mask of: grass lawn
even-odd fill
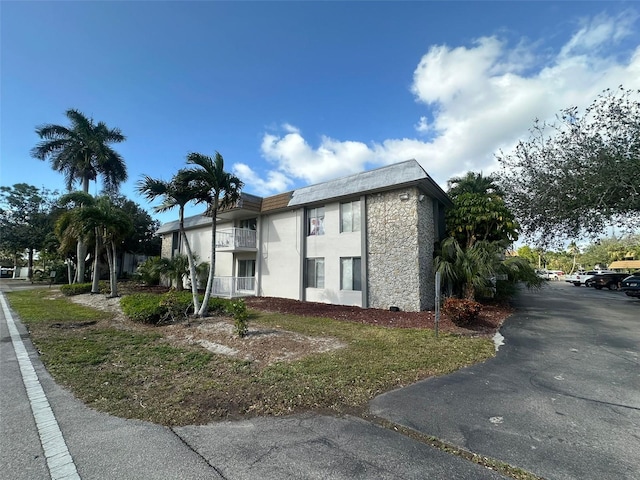
[[[445,374],[494,356],[494,347],[491,339],[463,337],[443,333],[436,339],[433,331],[424,329],[393,329],[327,319],[258,312],[251,312],[250,326],[259,324],[265,328],[280,328],[313,337],[332,337],[346,344],[344,348],[325,353],[317,353],[292,362],[279,362],[266,366],[213,353],[198,345],[178,345],[164,328],[112,321],[112,314],[76,304],[65,297],[55,296],[56,290],[43,289],[8,293],[7,297],[12,307],[26,325],[45,365],[54,378],[92,408],[122,417],[140,419],[171,426],[206,423],[213,420],[256,415],[281,415],[310,410],[357,413],[362,412],[373,397],[381,393],[431,376]]]

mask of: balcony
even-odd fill
[[[251,229],[235,228],[220,229],[216,233],[216,250],[221,251],[233,252],[236,251],[257,251],[256,231]]]
[[[220,277],[216,276],[214,279],[212,291],[212,295],[219,297],[232,298],[256,295],[256,281],[255,277]]]

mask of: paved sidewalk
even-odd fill
[[[496,479],[505,478],[485,468],[355,417],[335,417],[308,414],[277,418],[259,418],[235,422],[221,422],[203,426],[189,426],[172,429],[136,420],[125,420],[91,410],[54,382],[42,365],[19,319],[11,314],[59,426],[79,476],[84,480],[255,479],[267,480],[298,479]],[[0,308],[0,371],[0,451],[1,477],[13,480],[50,479],[40,437],[31,410],[4,314]]]

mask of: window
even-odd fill
[[[324,207],[319,207],[317,208],[311,208],[307,209],[307,235],[324,235]]]
[[[350,258],[341,258],[341,290],[348,290],[361,291],[361,258],[357,257],[352,257]]]
[[[341,232],[356,232],[360,231],[361,218],[360,209],[360,201],[352,201],[354,202],[341,203],[340,207],[341,219]]]
[[[171,258],[172,258],[180,253],[181,248],[180,241],[180,232],[173,232],[172,235],[172,242],[171,240],[172,249]]]
[[[238,260],[238,277],[255,277],[255,268],[256,264],[255,260]]]
[[[306,266],[307,270],[306,275],[306,287],[311,288],[324,288],[324,258],[310,258],[306,260]]]
[[[241,220],[239,226],[244,229],[256,230],[257,228],[257,218],[252,218],[248,219],[245,219]]]

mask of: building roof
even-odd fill
[[[408,186],[417,186],[427,194],[442,202],[448,207],[452,206],[452,202],[443,190],[436,184],[415,159],[413,159],[372,170],[301,188],[294,190],[289,206],[298,206],[366,193],[370,193]]]
[[[234,218],[236,213],[251,211],[257,213],[265,213],[324,202],[328,200],[336,200],[362,194],[368,194],[405,187],[415,186],[427,195],[436,199],[449,208],[453,205],[449,197],[426,172],[416,160],[413,159],[317,184],[304,187],[291,191],[263,198],[248,194],[242,193],[241,198],[237,205],[220,213],[220,217],[226,219]],[[186,230],[210,224],[211,218],[203,215],[198,215],[185,218],[184,225]],[[163,224],[158,230],[158,235],[179,230],[179,220]]]
[[[184,218],[184,226],[185,230],[187,230],[198,227],[204,225],[211,225],[211,217],[207,216],[200,214],[202,215],[197,215]],[[163,223],[156,232],[158,234],[162,234],[180,230],[179,229],[179,219],[174,221]]]
[[[640,260],[624,260],[622,261],[615,261],[610,264],[608,268],[611,269],[640,269]]]
[[[293,195],[294,191],[291,191],[271,196],[263,199],[261,212],[266,212],[278,210],[287,208],[291,199]]]

